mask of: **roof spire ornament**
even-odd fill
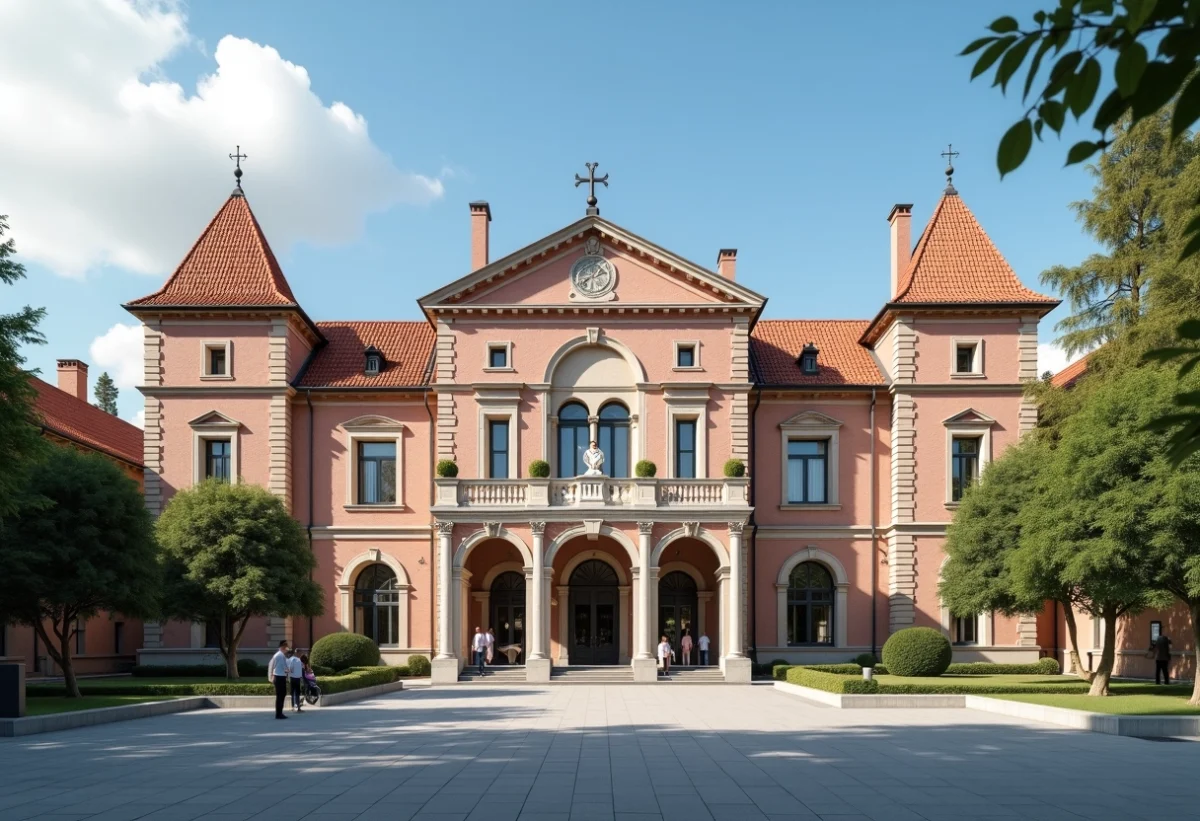
[[[945,172],[947,179],[947,184],[944,193],[951,195],[957,195],[957,192],[952,183],[952,177],[955,170],[953,166],[953,159],[961,154],[952,150],[952,144],[948,144],[948,148],[946,152],[941,153],[942,156],[947,158],[947,166]]]
[[[240,145],[236,145],[235,153],[229,154],[229,158],[235,160],[235,169],[234,174],[236,182],[236,187],[231,196],[243,196],[244,194],[241,183],[241,178],[243,173],[240,167],[240,159],[247,159],[247,155],[240,152]]]
[[[577,174],[575,176],[575,188],[585,183],[589,183],[589,196],[587,199],[587,205],[586,214],[590,216],[595,215],[599,216],[598,201],[595,195],[595,186],[598,182],[608,188],[608,173],[601,177],[596,177],[594,172],[598,166],[598,162],[585,163],[585,167],[589,170],[589,175],[586,179]]]

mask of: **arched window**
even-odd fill
[[[803,562],[795,567],[790,574],[787,595],[787,632],[789,645],[832,645],[834,641],[833,617],[834,609],[834,586],[831,574],[824,566],[815,562]]]
[[[583,404],[572,402],[560,407],[558,419],[558,474],[562,479],[582,475],[586,470],[582,456],[589,446],[589,437],[588,410]]]
[[[598,431],[598,445],[605,455],[604,473],[615,478],[628,478],[630,474],[629,467],[630,449],[629,445],[630,427],[630,412],[619,402],[611,402],[600,408]]]
[[[380,646],[399,646],[401,642],[399,634],[399,605],[400,601],[396,575],[387,565],[376,563],[364,568],[355,582],[354,597],[354,631],[369,637]]]

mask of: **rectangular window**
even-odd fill
[[[799,504],[823,504],[827,502],[828,450],[828,440],[789,440],[787,448],[788,486],[788,502]]]
[[[358,504],[371,505],[395,504],[396,500],[396,442],[359,442],[358,447]]]
[[[213,347],[208,350],[209,362],[209,375],[226,375],[226,352],[224,348]]]
[[[675,423],[676,454],[675,463],[675,478],[691,479],[696,477],[696,453],[697,419],[677,419]]]
[[[977,349],[977,345],[973,344],[960,344],[956,346],[956,373],[961,374],[969,374],[976,373],[975,364]]]
[[[77,657],[86,653],[86,623],[76,620],[75,625],[75,643],[74,652]]]
[[[124,622],[114,622],[114,654],[119,655],[124,654]]]
[[[231,481],[231,441],[227,439],[205,439],[204,443],[205,453],[205,478],[212,478],[225,482]]]
[[[967,488],[971,486],[978,478],[980,437],[954,437],[952,441],[952,501],[957,502],[961,500]]]
[[[686,368],[690,368],[695,367],[695,349],[694,345],[679,345],[677,348],[677,367]]]
[[[972,645],[978,643],[978,619],[974,616],[969,617],[956,617],[954,624],[954,643]]]
[[[488,478],[499,479],[509,477],[509,419],[501,420],[488,420]]]
[[[221,625],[219,621],[205,621],[205,639],[204,646],[207,648],[220,648],[220,633]]]
[[[493,346],[489,348],[488,357],[489,368],[508,368],[508,357],[507,346]]]

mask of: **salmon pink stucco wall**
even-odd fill
[[[952,382],[1004,383],[1011,384],[1019,381],[1019,321],[1015,319],[1000,319],[984,318],[972,321],[953,321],[919,318],[911,321],[916,333],[916,381],[920,384],[944,384]],[[976,356],[982,355],[983,377],[964,377],[954,373],[956,362],[956,340],[967,341],[982,340],[982,351],[977,351]]]
[[[194,458],[203,461],[203,454],[195,454],[193,430],[188,423],[212,411],[216,411],[240,423],[238,434],[238,459],[234,470],[240,480],[265,486],[268,482],[269,456],[269,405],[259,397],[215,393],[204,397],[178,396],[165,403],[162,414],[163,460],[162,478],[165,503],[176,490],[193,486],[195,476]]]
[[[163,386],[196,386],[217,387],[222,383],[260,386],[269,384],[269,342],[270,322],[264,321],[223,325],[219,324],[191,324],[163,323],[162,362]],[[227,380],[202,378],[206,342],[231,342],[230,356],[227,362],[232,378]]]

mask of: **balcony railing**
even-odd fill
[[[436,479],[436,509],[466,508],[614,507],[657,508],[682,508],[743,507],[747,505],[747,480],[743,478],[709,479],[623,479],[580,477],[571,479]]]

